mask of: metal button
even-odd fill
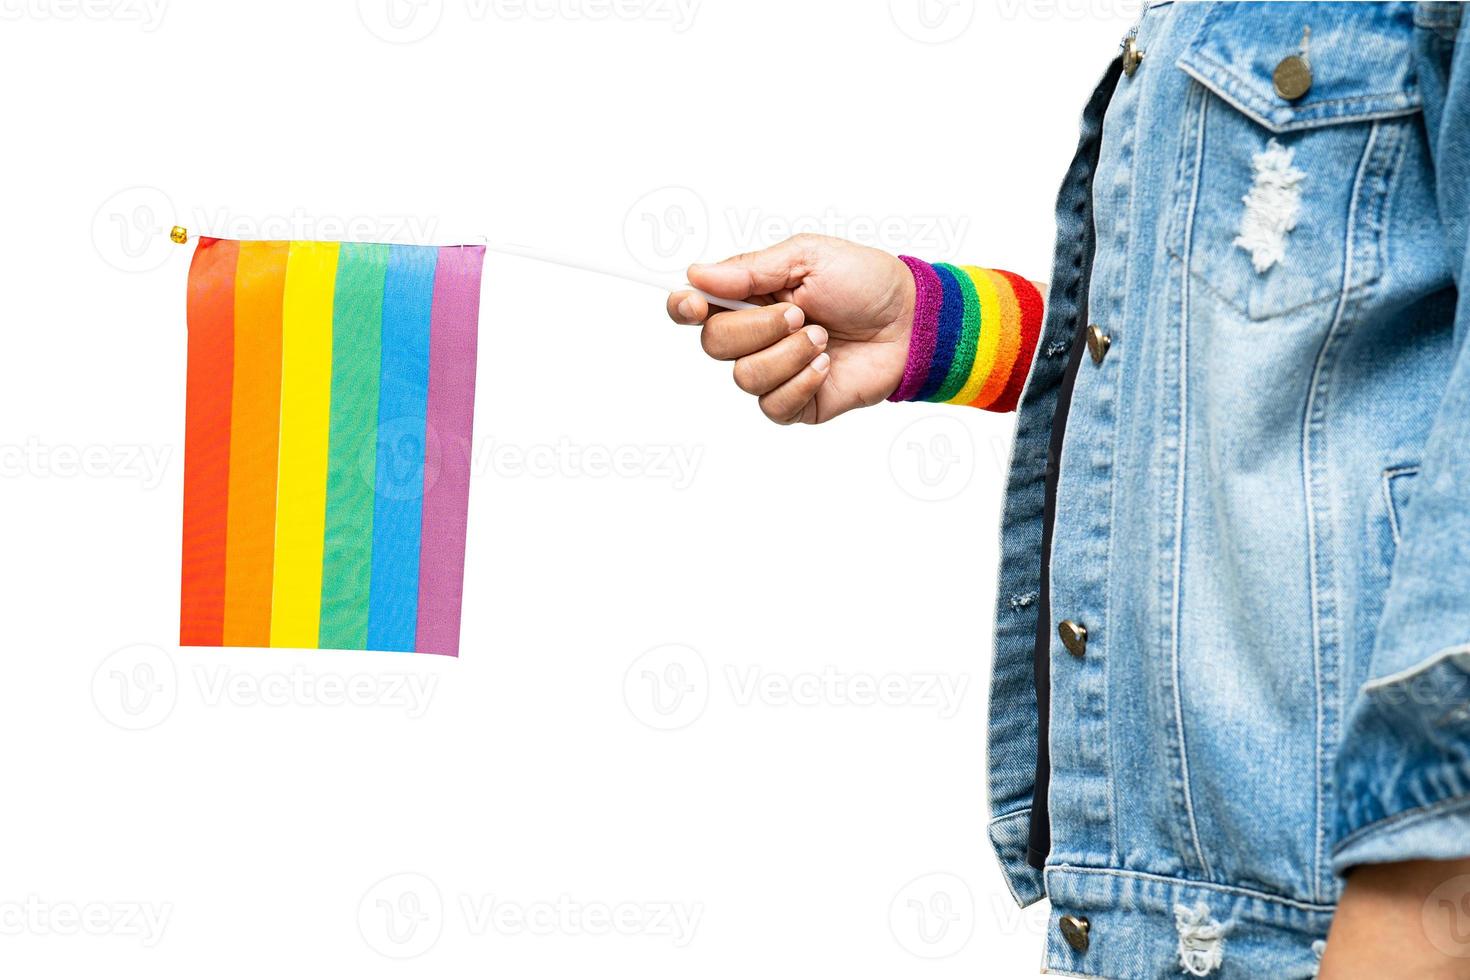
[[[1108,352],[1111,343],[1110,336],[1095,324],[1090,324],[1087,331],[1087,347],[1095,364],[1100,364]]]
[[[1275,68],[1273,75],[1273,83],[1276,94],[1287,101],[1295,101],[1305,95],[1310,89],[1313,79],[1309,63],[1305,57],[1299,54],[1292,54],[1282,59]]]
[[[1082,624],[1069,620],[1063,620],[1058,625],[1058,632],[1064,646],[1074,657],[1081,658],[1085,656],[1087,639],[1087,629]]]
[[[1059,921],[1059,928],[1068,945],[1078,953],[1086,953],[1090,944],[1090,923],[1087,918],[1078,916],[1062,915]]]
[[[1125,39],[1122,60],[1122,67],[1125,75],[1132,77],[1143,60],[1145,52],[1138,45],[1135,36],[1131,35]]]

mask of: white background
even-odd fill
[[[681,0],[373,0],[369,1],[0,0],[0,76],[6,95],[4,354],[0,356],[0,590],[6,635],[0,725],[6,757],[0,874],[0,972],[7,976],[702,977],[1033,977],[1046,913],[1014,909],[985,840],[984,737],[1001,471],[1013,420],[966,409],[887,405],[817,428],[771,426],[646,286],[491,255],[485,280],[462,658],[176,647],[185,357],[184,288],[189,252],[153,232],[174,223],[234,236],[524,242],[651,274],[821,229],[892,249],[1049,276],[1054,190],[1071,154],[1081,105],[1136,13],[1136,2]]]

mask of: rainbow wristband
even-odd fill
[[[899,256],[914,276],[916,294],[913,326],[903,378],[889,401],[924,401],[963,404],[999,413],[1016,409],[1037,346],[1043,318],[1043,298],[1028,280],[1009,271],[926,263],[908,256]]]

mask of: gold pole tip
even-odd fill
[[[187,229],[181,226],[173,226],[170,232],[170,240],[177,244],[186,244],[188,240],[188,233]]]

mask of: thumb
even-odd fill
[[[715,296],[730,299],[746,299],[752,296],[767,295],[796,288],[811,271],[810,247],[799,237],[793,237],[767,249],[735,256],[715,264],[697,264],[689,267],[688,277],[691,284]]]

